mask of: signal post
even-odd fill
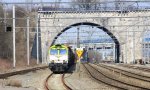
[[[76,66],[76,72],[79,72],[80,70],[80,62],[81,64],[80,60],[83,53],[83,48],[77,48],[76,51],[77,57],[78,55]]]

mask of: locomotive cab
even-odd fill
[[[53,47],[52,45],[48,51],[50,51],[48,53],[48,57],[49,67],[51,71],[58,71],[56,72],[62,71],[66,71],[70,65],[70,61],[71,57],[70,59],[71,54],[70,56],[70,50],[67,46],[63,45],[53,45]]]

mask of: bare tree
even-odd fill
[[[3,6],[0,1],[0,19],[1,17],[0,22],[0,32],[2,32],[3,28],[3,19],[1,19],[5,17],[4,16],[3,11],[4,13],[3,8]]]
[[[119,0],[117,1],[115,2],[117,3],[113,2],[110,3],[109,0],[72,0],[72,7],[75,8],[82,10],[106,10],[115,9],[111,7],[115,6],[116,8],[120,7],[116,5],[120,5]]]
[[[136,2],[126,2],[126,0],[122,1],[123,0],[115,0],[115,10],[124,10],[122,11],[127,10],[133,10],[135,8],[134,4],[138,3]]]
[[[5,30],[6,21],[5,23],[4,20],[4,7],[2,3],[0,1],[0,52],[1,50],[0,54],[0,58],[10,58],[11,56],[11,44],[10,44],[12,40],[12,36],[11,38],[12,35],[11,32],[6,33]]]
[[[111,1],[115,1],[110,3],[109,0],[72,0],[72,5],[71,3],[72,8],[76,8],[78,11],[78,9],[81,10],[130,10],[136,7],[134,6],[136,2],[126,2],[126,0],[122,1],[123,0],[113,0]]]
[[[74,8],[77,8],[81,10],[90,10],[94,8],[97,8],[94,6],[97,6],[96,2],[97,4],[98,0],[72,0],[72,3],[74,4],[72,4]]]
[[[30,17],[32,17],[32,12],[29,13],[26,9],[25,7],[17,6],[16,7],[16,11],[15,9],[16,15],[16,27],[20,27],[18,28],[16,28],[16,54],[17,52],[16,58],[19,59],[23,59],[23,57],[26,58],[25,55],[26,57],[26,28],[23,27],[26,27],[27,19],[25,18]],[[12,58],[12,31],[9,32],[5,31],[4,25],[5,27],[4,21],[2,24],[0,21],[0,44],[1,42],[0,47],[0,51],[3,51],[1,52],[0,53],[0,57],[5,58]],[[0,4],[0,18],[3,18],[1,19],[0,20],[1,21],[3,21],[4,17],[3,7]],[[7,9],[9,8],[6,9],[7,14],[7,18],[12,18],[12,10],[11,8]],[[7,19],[6,25],[11,27],[13,26],[12,19]],[[35,26],[35,22],[33,22],[34,20],[33,18],[32,23],[30,20],[30,26],[33,27]],[[30,42],[32,41],[34,40],[30,40]],[[32,37],[34,37],[33,35]],[[30,46],[32,46],[31,44]]]

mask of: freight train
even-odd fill
[[[75,55],[69,46],[68,46],[61,44],[55,44],[57,45],[53,45],[49,48],[48,53],[48,57],[49,69],[54,72],[63,72],[67,70],[72,66],[75,64]]]

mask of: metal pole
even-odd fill
[[[115,62],[117,62],[117,48],[116,47],[118,47],[117,43],[116,45],[115,43],[115,60],[116,58]]]
[[[44,44],[42,44],[42,65],[44,63],[45,57],[45,49],[46,51],[45,46],[45,41],[44,42]],[[43,36],[44,41],[45,40],[45,36],[44,38]]]
[[[150,61],[150,41],[149,43],[148,46],[149,44],[148,49],[148,56],[149,58],[147,62],[148,62],[147,65]]]
[[[76,67],[77,72],[80,72],[80,57],[78,57],[78,60],[76,65],[77,69]],[[79,43],[79,26],[77,29],[77,48],[80,48]]]
[[[148,58],[146,62],[144,63],[147,64],[145,63],[149,61],[149,49],[150,45],[149,44],[150,44],[148,40],[148,48],[147,47],[148,51]]]
[[[15,47],[16,49],[15,44],[15,38],[16,40],[15,33],[15,5],[13,5],[13,67],[17,66],[16,65],[16,52],[15,49],[16,51]]]
[[[147,50],[146,55],[147,57],[145,62],[143,63],[146,64],[147,60],[148,62],[148,59],[149,55],[148,57],[149,52],[149,48],[148,50],[149,46],[149,42],[147,40],[147,47],[146,52]]]
[[[145,59],[143,63],[142,61],[142,64],[146,62],[147,58],[147,41],[145,41]]]
[[[4,22],[5,28],[5,32],[7,32],[6,28],[7,30],[6,26],[7,28],[6,18],[6,6],[2,6],[4,7]]]
[[[115,42],[113,45],[113,55],[114,63],[116,61],[115,58],[116,60],[115,55]]]
[[[44,51],[44,47],[45,47],[43,44],[41,50],[42,48],[42,54],[41,60],[42,58],[42,63],[43,65],[44,55],[45,53],[43,51]],[[43,38],[44,38],[44,37],[43,36]]]
[[[143,47],[143,53],[144,61],[145,63],[146,54],[145,53],[146,51],[145,46],[145,42],[143,41],[144,42]]]
[[[50,28],[46,27],[45,28],[47,32],[46,33],[46,37],[45,35],[46,38],[45,43],[45,47],[44,51],[45,53],[45,57],[44,61],[47,65],[47,61],[48,49],[49,49],[48,46],[48,39],[49,33],[49,29]],[[46,22],[46,26],[48,26],[48,22]]]
[[[133,31],[133,62],[135,64],[135,32]],[[134,29],[133,29],[134,30]]]
[[[30,63],[30,59],[29,61],[30,56],[29,51],[29,17],[27,17],[27,65],[31,64]]]
[[[134,32],[132,32],[132,63],[134,64],[135,63],[134,54]]]
[[[105,44],[103,44],[103,59],[105,62]]]
[[[142,47],[141,51],[142,51],[142,57],[141,60],[143,61],[145,57],[144,57],[144,43],[142,38],[141,47]],[[138,64],[140,64],[140,59],[138,60]],[[144,38],[144,37],[143,37]]]
[[[45,55],[45,60],[44,58],[45,61],[43,62],[48,63],[46,62],[47,58],[48,46],[48,42],[47,44],[48,40],[48,27],[47,30],[46,36],[45,47],[45,51],[44,49]]]
[[[128,59],[128,30],[127,28],[126,37],[126,51],[125,49],[126,53],[126,59],[125,57],[126,61],[125,59],[127,65],[128,61],[127,62]]]
[[[77,48],[81,47],[80,46],[79,35],[79,28],[77,28]]]
[[[96,44],[94,44],[94,49],[93,47],[94,51],[94,59],[97,64],[98,62],[96,59]]]
[[[37,41],[37,44],[36,42],[37,46],[37,64],[39,64],[39,26],[38,28],[39,24],[39,21],[38,23],[39,16],[37,16],[37,39],[36,37]]]
[[[123,54],[123,63],[126,63],[126,58],[125,54],[126,50],[125,52],[126,46],[124,43],[123,47],[124,45]]]

